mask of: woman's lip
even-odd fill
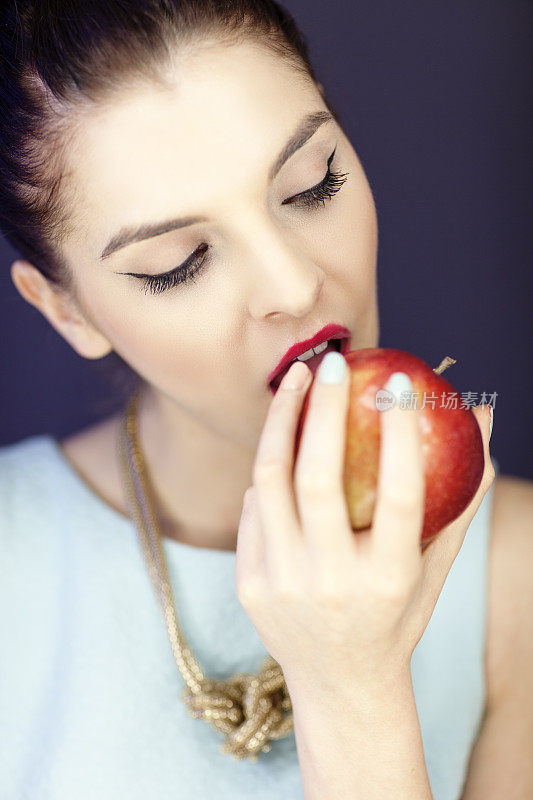
[[[341,339],[341,343],[340,352],[344,356],[351,351],[351,337],[349,336]],[[278,389],[273,387],[271,382],[268,383],[268,389],[273,397]]]
[[[324,341],[334,338],[339,339],[343,337],[350,337],[350,331],[346,328],[337,324],[328,324],[315,334],[312,338],[296,344],[289,348],[278,364],[270,374],[267,380],[268,386],[279,372],[280,372],[293,360],[311,348],[316,346]]]

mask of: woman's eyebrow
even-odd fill
[[[99,260],[103,261],[114,253],[130,244],[161,235],[170,231],[202,222],[208,221],[206,217],[200,216],[188,216],[151,224],[124,227],[111,237],[99,256]],[[269,180],[272,181],[287,160],[310,139],[322,124],[332,121],[334,117],[328,112],[322,111],[308,113],[299,123],[295,131],[291,136],[277,157],[269,172]]]
[[[278,156],[271,169],[269,175],[269,180],[272,181],[287,160],[310,139],[322,124],[333,120],[332,116],[329,112],[323,111],[317,111],[307,115],[301,120],[296,129]]]

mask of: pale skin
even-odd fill
[[[352,331],[351,349],[378,345],[379,325],[376,287],[377,221],[370,185],[348,137],[334,121],[323,123],[271,180],[268,171],[305,114],[327,110],[317,86],[296,79],[290,65],[252,45],[202,50],[201,57],[178,62],[173,90],[131,86],[109,104],[86,114],[67,164],[73,187],[78,190],[72,209],[72,232],[63,243],[63,253],[75,277],[77,298],[58,293],[29,262],[17,260],[12,265],[13,283],[83,358],[99,359],[115,349],[148,382],[140,405],[140,440],[156,492],[163,535],[202,547],[237,550],[236,587],[268,650],[282,665],[294,699],[296,733],[306,799],[345,797],[347,790],[369,798],[377,776],[392,797],[430,797],[407,661],[429,618],[472,515],[493,478],[488,448],[488,409],[474,409],[485,443],[486,473],[472,505],[422,553],[417,545],[421,495],[416,427],[409,413],[381,415],[390,424],[388,460],[397,458],[399,442],[411,452],[410,470],[388,471],[372,530],[357,539],[348,527],[338,481],[311,493],[313,453],[323,449],[337,478],[342,454],[341,415],[346,387],[316,387],[316,406],[306,422],[298,482],[272,480],[273,468],[261,471],[265,450],[285,465],[301,394],[278,392],[274,399],[267,388],[266,376],[293,342],[309,337],[327,322],[338,322]],[[502,475],[496,481],[491,535],[486,720],[475,746],[463,800],[522,800],[533,795],[533,485]],[[116,458],[117,416],[65,439],[61,444],[65,454],[99,496],[122,513],[126,513]],[[180,285],[158,295],[144,294],[139,280],[123,272],[158,275],[180,264],[205,241],[211,259],[196,283]],[[102,261],[99,253],[123,225],[141,225],[184,216],[203,215],[207,220],[129,244]],[[328,159],[336,146],[332,167],[349,179],[323,208],[281,204],[323,181]],[[318,607],[302,604],[303,573],[322,615],[323,670],[309,673],[310,616]],[[351,622],[352,607],[361,625],[357,647],[339,660],[331,638]],[[342,734],[367,748],[364,771],[360,762],[344,758],[340,775],[334,760],[342,757],[334,738]],[[260,610],[268,599],[283,619],[284,636],[278,637]],[[324,674],[349,679],[357,687],[349,697],[320,680]],[[392,511],[404,489],[397,480],[411,480],[410,502],[401,512],[401,527]],[[305,689],[312,680],[328,701],[320,704],[320,715]],[[242,503],[247,487],[255,486],[256,501]],[[392,683],[378,665],[386,664],[394,676]],[[382,704],[384,684],[394,703]],[[352,712],[366,703],[367,716]],[[374,664],[373,681],[363,665]],[[327,549],[320,531],[328,530]],[[398,742],[399,717],[404,737]],[[364,662],[351,657],[364,651]]]
[[[380,414],[381,445],[376,507],[371,528],[353,535],[343,488],[343,473],[350,374],[336,387],[313,381],[308,414],[295,464],[292,454],[295,432],[305,393],[313,377],[305,365],[298,364],[288,373],[274,399],[261,438],[254,468],[254,485],[246,493],[237,549],[236,581],[238,595],[270,653],[282,664],[289,690],[295,702],[295,732],[307,800],[335,800],[347,797],[384,798],[432,798],[410,674],[411,656],[428,623],[449,570],[461,546],[468,526],[495,477],[489,454],[489,420],[486,408],[476,408],[484,443],[485,469],[479,488],[467,509],[421,550],[420,535],[424,513],[424,486],[419,411],[395,408]],[[299,389],[294,386],[297,373],[305,381]]]

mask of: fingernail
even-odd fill
[[[411,381],[409,377],[405,372],[397,371],[390,375],[386,384],[385,389],[395,396],[396,402],[400,401],[402,393],[411,393],[413,389]]]
[[[334,351],[329,351],[324,357],[320,365],[318,373],[318,378],[320,383],[333,385],[342,383],[346,373],[347,365],[344,357],[340,352]]]
[[[290,368],[284,377],[280,385],[280,388],[292,390],[297,390],[303,388],[311,372],[304,362],[296,361]]]
[[[489,442],[491,436],[493,425],[493,409],[492,405],[489,404],[490,419],[489,428]]]

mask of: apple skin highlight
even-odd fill
[[[353,531],[367,528],[371,525],[376,501],[380,446],[380,414],[387,413],[376,408],[376,393],[385,386],[391,372],[402,371],[410,377],[415,395],[422,440],[425,487],[425,509],[420,543],[426,544],[446,526],[460,515],[472,500],[481,482],[484,469],[483,441],[478,423],[470,408],[461,407],[461,397],[451,384],[420,358],[408,352],[390,348],[365,348],[345,353],[345,357],[350,373],[350,397],[346,423],[346,445],[343,484]],[[295,458],[297,454],[311,395],[309,390],[305,398],[296,433]],[[428,402],[431,395],[434,407]]]

